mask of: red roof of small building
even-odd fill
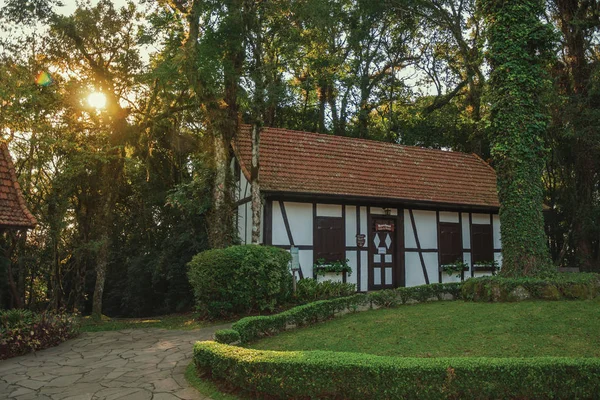
[[[459,152],[428,149],[369,140],[272,128],[263,128],[260,138],[260,179],[262,191],[299,194],[330,195],[357,198],[368,198],[409,203],[441,203],[449,205],[473,206],[491,208],[499,208],[495,171],[484,161],[476,155]],[[251,154],[250,125],[242,125],[238,136],[233,146],[244,174],[249,178]]]
[[[0,228],[33,228],[37,223],[35,218],[28,209],[22,195],[20,186],[17,180],[13,163],[6,143],[0,143]]]

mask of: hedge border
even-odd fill
[[[283,331],[324,321],[344,313],[359,311],[361,307],[391,307],[412,302],[421,302],[433,300],[447,300],[460,298],[462,282],[424,285],[415,287],[384,290],[367,294],[360,293],[350,296],[327,300],[322,300],[295,307],[282,313],[268,316],[256,316],[243,318],[232,325],[232,330],[239,332],[239,338],[223,332],[218,331],[215,335],[220,343],[232,343],[238,340],[242,343],[247,343],[258,339],[264,336],[271,336]]]
[[[471,295],[477,291],[491,294],[497,286],[505,292],[522,288],[533,298],[544,299],[547,287],[554,287],[564,299],[587,299],[600,296],[600,274],[562,274],[549,280],[527,278],[511,279],[496,277],[473,278],[465,282],[434,284],[387,290],[306,304],[272,316],[247,317],[240,320],[227,332],[217,333],[222,343],[210,342],[197,342],[194,347],[194,361],[199,372],[250,393],[269,397],[295,399],[318,398],[362,399],[366,398],[397,399],[403,398],[442,399],[468,398],[477,399],[502,398],[537,399],[593,399],[600,390],[600,359],[547,357],[525,358],[417,358],[385,357],[366,354],[322,351],[298,351],[282,352],[253,350],[225,344],[237,342],[244,343],[289,329],[329,319],[342,312],[355,311],[361,306],[393,307],[402,304],[441,300],[504,301],[504,297]]]
[[[550,357],[528,359],[524,358],[411,358],[387,357],[356,353],[343,353],[324,351],[296,351],[284,352],[255,350],[211,342],[197,342],[194,347],[194,361],[199,372],[214,379],[226,382],[246,392],[270,398],[303,399],[310,398],[363,399],[367,398],[390,399],[416,398],[423,399],[455,399],[459,398],[480,399],[501,398],[538,399],[591,399],[596,397],[600,386],[600,360]]]

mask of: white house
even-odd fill
[[[494,170],[477,155],[458,152],[426,149],[367,140],[265,127],[260,137],[260,180],[264,203],[264,215],[261,241],[265,244],[288,249],[293,245],[299,249],[300,277],[313,277],[313,264],[320,258],[330,261],[348,259],[353,272],[343,280],[356,284],[359,291],[455,281],[459,279],[442,271],[441,266],[462,260],[470,266],[464,273],[464,278],[490,274],[490,266],[472,266],[494,260],[501,264],[500,228],[498,214],[499,207]],[[244,125],[233,146],[237,181],[238,226],[241,243],[250,243],[251,223],[249,172],[251,155],[250,126]]]

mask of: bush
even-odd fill
[[[0,311],[0,360],[28,353],[28,352],[39,350],[57,345],[68,339],[75,337],[78,333],[78,324],[76,319],[73,315],[48,313],[40,314],[34,314],[29,311],[19,310],[10,310],[6,311]]]
[[[287,300],[291,294],[292,278],[288,268],[290,256],[287,251],[272,247],[252,245],[243,245],[220,249],[209,250],[196,255],[188,265],[188,276],[195,295],[196,303],[199,310],[207,313],[209,317],[214,318],[255,311],[274,310],[277,305]]]
[[[237,330],[229,329],[223,329],[215,332],[215,339],[218,343],[229,344],[235,343],[240,341],[240,335]]]
[[[406,358],[386,357],[355,353],[341,353],[321,351],[300,351],[288,352],[260,351],[225,345],[213,342],[197,342],[194,347],[194,361],[199,371],[215,379],[224,381],[242,390],[261,397],[295,399],[320,398],[343,399],[415,399],[456,399],[460,398],[479,399],[591,399],[597,397],[600,374],[600,360],[594,358],[584,359],[554,358]]]
[[[531,298],[549,300],[572,299],[590,299],[600,295],[600,275],[593,273],[563,273],[544,278],[527,277],[523,278],[505,278],[500,276],[472,278],[463,283],[462,290],[462,296],[465,300],[482,301],[518,301]]]
[[[0,331],[22,327],[32,324],[34,319],[34,314],[32,311],[21,309],[11,309],[9,310],[0,310]]]
[[[300,279],[297,283],[297,290],[295,295],[296,301],[301,303],[314,301],[317,300],[324,300],[339,297],[344,297],[352,295],[356,293],[356,285],[349,283],[327,281],[319,282],[314,279],[306,278],[308,279]]]
[[[263,336],[270,336],[287,329],[289,325],[298,326],[302,326],[330,319],[337,313],[348,310],[353,311],[359,306],[368,304],[368,296],[364,294],[354,294],[356,295],[329,300],[323,300],[295,307],[287,311],[275,315],[267,316],[246,317],[233,324],[232,328],[238,332],[242,343],[246,343],[257,339]]]

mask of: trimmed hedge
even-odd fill
[[[226,344],[230,344],[235,343],[240,341],[240,335],[237,330],[229,329],[223,329],[215,332],[215,341],[219,343]]]
[[[449,297],[453,299],[459,298],[461,283],[446,283],[444,284],[435,284],[378,291],[367,294],[360,294],[328,300],[322,300],[299,306],[278,314],[267,316],[246,317],[233,324],[232,329],[238,331],[242,343],[250,342],[264,336],[270,336],[286,330],[291,326],[303,326],[331,319],[338,313],[349,311],[356,311],[359,307],[368,305],[382,307],[392,307],[412,301],[421,302],[432,300],[442,300]]]
[[[337,313],[349,310],[351,311],[355,310],[360,306],[368,305],[368,295],[364,294],[354,294],[356,295],[329,300],[323,300],[295,307],[287,311],[278,314],[267,316],[257,316],[244,318],[233,324],[232,329],[238,332],[242,343],[246,343],[257,339],[263,336],[270,336],[287,329],[289,325],[302,326],[330,319]]]
[[[256,311],[272,311],[279,305],[289,300],[292,288],[292,277],[287,266],[292,256],[286,251],[275,247],[251,245],[242,245],[219,249],[205,251],[195,256],[188,264],[188,275],[195,297],[198,310],[205,313],[212,318],[217,318]]]
[[[597,399],[600,388],[600,360],[593,358],[574,359],[549,357],[545,358],[408,358],[386,357],[355,353],[343,353],[320,351],[296,351],[288,352],[260,351],[210,342],[197,342],[194,347],[194,362],[200,372],[215,379],[224,381],[247,392],[272,398],[301,399],[313,398],[326,399],[403,399],[408,398],[431,399]]]
[[[297,303],[304,303],[319,300],[325,300],[337,297],[341,297],[350,296],[356,293],[356,284],[338,282],[334,282],[327,280],[319,283],[316,279],[308,278],[304,279],[300,279],[297,283],[297,289],[294,298]]]
[[[45,313],[39,314],[32,313],[31,311],[14,309],[16,310],[0,310],[0,360],[22,355],[32,351],[36,351],[57,345],[77,335],[79,330],[79,326],[75,316],[66,314]]]
[[[556,300],[565,299],[577,299],[582,300],[595,298],[600,295],[600,275],[595,273],[565,273],[543,278],[506,278],[498,276],[473,278],[464,282],[462,286],[462,296],[465,300],[501,302],[512,301],[520,301],[526,299]]]

